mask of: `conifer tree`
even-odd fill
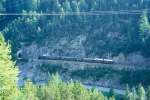
[[[109,92],[109,97],[115,96],[114,90],[111,88]]]
[[[4,38],[2,34],[0,32],[0,100],[13,100],[13,98],[16,98],[19,94],[19,92],[17,88],[17,83],[18,77],[17,79],[18,71],[17,67],[16,67],[14,62],[12,61],[11,52],[10,45],[6,43]]]
[[[115,100],[115,98],[114,97],[110,97],[109,100]]]
[[[150,25],[148,21],[148,19],[146,13],[147,12],[143,12],[143,13],[140,20],[140,27],[139,25],[140,29],[140,32],[142,40],[144,43],[150,36]]]
[[[5,0],[0,0],[0,10],[1,14],[3,12],[5,12],[5,7],[4,6]]]
[[[131,100],[132,94],[129,89],[129,86],[127,84],[126,89],[124,97],[124,100]]]
[[[138,87],[137,91],[138,99],[139,100],[145,100],[146,98],[146,94],[143,86],[140,84]]]
[[[91,96],[90,94],[90,100],[108,100],[108,98],[103,96],[103,94],[99,91],[95,89],[90,91],[91,93],[90,92]]]
[[[22,99],[27,100],[39,100],[37,95],[37,91],[38,87],[37,86],[32,84],[32,82],[27,81],[25,85],[22,90],[22,95],[23,93],[22,98]]]
[[[71,5],[69,1],[67,0],[65,0],[64,5],[63,3],[63,7],[66,13],[71,13],[72,11]]]
[[[132,100],[137,100],[137,96],[136,89],[134,88],[132,88]]]
[[[78,14],[80,13],[79,5],[77,1],[72,1],[71,4],[72,12],[76,12]],[[74,18],[78,18],[74,20],[76,20],[76,21],[80,19],[80,15],[75,16]]]
[[[150,100],[150,86],[149,86],[146,94],[147,98],[147,100]]]

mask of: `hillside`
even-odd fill
[[[53,65],[61,65],[62,70],[56,68],[56,72],[60,70],[60,72],[65,79],[69,79],[71,78],[83,81],[89,83],[96,83],[102,85],[115,86],[124,87],[127,82],[131,85],[142,83],[146,86],[150,83],[149,78],[142,73],[149,73],[149,65],[145,64],[149,61],[150,53],[150,34],[149,13],[150,1],[146,0],[110,0],[109,2],[106,0],[25,0],[27,1],[21,0],[16,1],[4,0],[1,4],[1,12],[12,13],[33,14],[42,14],[49,13],[55,15],[47,16],[34,16],[36,15],[28,16],[19,15],[15,16],[2,16],[1,25],[1,29],[4,34],[5,38],[12,44],[13,50],[13,56],[16,61],[19,54],[22,58],[31,59],[27,62],[17,62],[22,72],[20,75],[25,79],[27,77],[31,78],[35,82],[47,80],[46,76],[51,72],[52,74],[54,69],[49,69],[49,66]],[[103,65],[94,65],[67,63],[53,62],[49,65],[49,64],[37,61],[33,60],[38,58],[38,56],[45,54],[51,56],[66,56],[70,57],[103,58],[108,58],[113,59],[130,64],[135,63],[142,64],[142,66],[126,66],[122,65],[113,67],[110,66],[103,69]],[[110,80],[113,83],[109,84]],[[70,14],[74,12],[77,14]],[[82,75],[86,75],[83,78]],[[42,70],[44,66],[44,71]],[[90,69],[85,69],[88,67]],[[98,68],[97,70],[94,68]]]

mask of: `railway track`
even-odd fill
[[[131,69],[135,69],[134,68],[133,66],[137,66],[136,69],[142,69],[144,68],[140,66],[146,66],[150,64],[150,63],[140,63],[124,62],[116,61],[112,59],[95,58],[88,58],[72,57],[56,56],[56,57],[41,55],[43,56],[40,56],[35,59],[25,58],[21,58],[21,57],[17,59],[18,62],[22,62],[35,61],[45,61],[43,62],[47,61],[45,62],[52,61],[60,61],[65,62],[63,61],[68,62],[76,62],[83,63],[81,62],[85,63],[98,64],[113,65],[118,66],[118,65],[121,66],[119,65],[124,66],[129,66],[125,68]],[[149,62],[148,60],[147,62]]]
[[[92,58],[82,58],[68,57],[58,57],[44,56],[39,56],[39,58],[37,59],[42,60],[55,60],[64,61],[68,61],[81,62],[93,63],[97,63],[108,64],[112,64],[116,63],[112,60],[110,59],[106,59]]]

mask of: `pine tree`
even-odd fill
[[[147,98],[147,100],[150,100],[150,86],[149,86],[146,94]]]
[[[147,12],[143,12],[143,13],[139,22],[140,22],[140,27],[139,25],[140,29],[140,32],[142,40],[144,43],[150,36],[150,25],[148,21],[148,19],[146,13]]]
[[[109,100],[115,100],[115,98],[114,97],[110,97]]]
[[[17,79],[18,71],[17,67],[16,67],[14,62],[12,61],[11,52],[10,45],[6,43],[4,38],[2,34],[0,32],[0,100],[13,100],[13,98],[16,98],[19,94],[19,92],[17,87],[17,83],[18,77]]]
[[[114,90],[111,88],[108,95],[110,96],[108,97],[111,97],[115,96]]]
[[[61,5],[59,1],[60,0],[53,0],[53,11],[57,13],[60,13],[61,9]]]
[[[143,86],[140,84],[138,87],[137,91],[138,99],[139,100],[145,100],[146,98],[146,94]]]
[[[132,95],[132,94],[129,89],[129,86],[127,84],[126,89],[124,97],[124,100],[133,100],[131,99]]]
[[[72,94],[71,89],[68,84],[62,83],[59,85],[60,94],[61,96],[61,100],[72,100]]]
[[[132,100],[137,100],[137,96],[136,89],[134,88],[132,88]]]
[[[88,9],[88,5],[85,0],[80,0],[79,4],[79,8],[81,12],[83,11],[87,11]]]
[[[99,91],[95,89],[90,91],[91,93],[90,92],[91,96],[90,94],[90,100],[108,100],[106,96],[105,98],[102,93]]]
[[[80,13],[79,5],[77,1],[72,1],[71,4],[72,12],[76,12],[78,15]],[[80,16],[76,16],[78,17]]]
[[[37,94],[37,88],[38,90],[37,86],[32,84],[32,82],[27,81],[25,85],[22,90],[22,95],[23,93],[22,99],[29,100],[39,100]]]
[[[63,5],[64,11],[67,13],[71,13],[72,11],[71,5],[69,1],[67,0],[65,0],[64,4]]]
[[[0,10],[1,14],[3,12],[5,12],[5,7],[4,6],[5,0],[0,0]]]
[[[23,3],[19,5],[21,5],[20,10],[22,6],[22,4],[24,4],[24,8],[21,9],[23,10],[27,10],[28,12],[31,11],[36,11],[37,10],[39,5],[38,4],[39,1],[37,0],[24,0],[20,3]]]

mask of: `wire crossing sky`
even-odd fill
[[[138,15],[143,13],[144,11],[148,14],[150,14],[150,10],[146,10],[143,9],[139,10],[126,10],[112,11],[94,11],[80,12],[64,12],[66,13],[62,12],[59,12],[45,13],[30,12],[28,13],[0,13],[0,16],[61,16],[59,15],[67,16],[72,15],[70,16],[75,15],[87,15],[88,17],[88,15],[92,16],[96,15],[94,16],[99,15],[97,16],[102,15]]]

